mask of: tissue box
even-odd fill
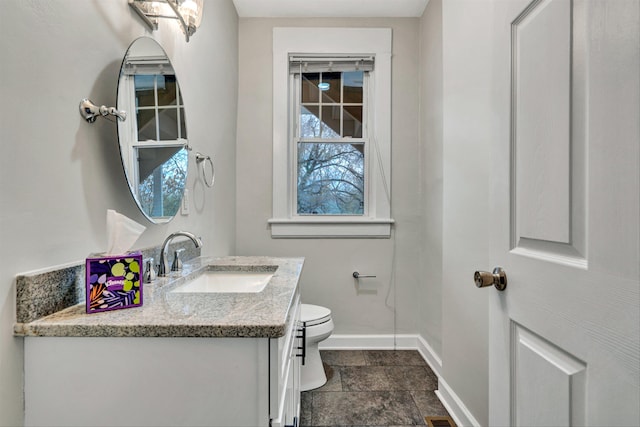
[[[92,255],[86,259],[86,312],[90,313],[141,306],[143,292],[143,260],[141,252],[134,252],[121,255],[109,256]]]

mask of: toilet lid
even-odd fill
[[[323,323],[331,319],[331,310],[325,307],[315,305],[307,304],[301,304],[301,313],[300,320],[305,323],[306,326],[311,326]]]

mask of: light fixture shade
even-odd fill
[[[188,42],[200,24],[202,19],[203,7],[203,0],[128,0],[129,5],[136,11],[152,30],[158,29],[158,19],[165,18],[178,20]]]
[[[203,0],[183,0],[179,6],[179,10],[188,28],[192,27],[196,29],[199,27],[202,19],[203,7]]]

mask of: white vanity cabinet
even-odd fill
[[[284,336],[276,340],[271,340],[271,360],[277,360],[277,367],[272,365],[270,372],[270,395],[279,398],[271,401],[272,427],[292,426],[297,427],[299,423],[300,407],[300,369],[304,356],[304,331],[300,316],[301,305],[298,297],[292,315],[293,321],[288,322],[288,331]]]
[[[115,337],[25,337],[25,426],[105,426],[298,426],[300,407],[300,354],[304,345],[299,328],[300,299],[297,290],[289,310],[285,336],[279,338]]]

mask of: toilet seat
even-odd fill
[[[331,310],[325,307],[315,305],[307,304],[302,304],[301,308],[301,312],[300,319],[306,327],[318,325],[331,321]]]

